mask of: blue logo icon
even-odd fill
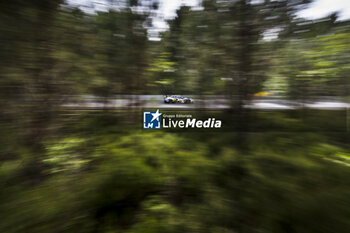
[[[161,127],[161,114],[158,109],[156,112],[143,112],[143,128],[146,129],[160,129]]]

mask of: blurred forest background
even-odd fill
[[[139,232],[150,233],[157,232],[260,233],[283,232],[287,233],[350,232],[350,137],[345,126],[343,133],[331,129],[319,131],[289,132],[267,130],[271,124],[306,127],[306,123],[282,113],[268,113],[264,115],[265,132],[248,132],[252,115],[259,114],[243,108],[243,101],[249,100],[255,93],[270,92],[287,99],[305,101],[323,97],[349,101],[350,49],[350,21],[338,21],[335,13],[317,20],[308,20],[297,17],[297,12],[312,2],[307,0],[252,1],[246,0],[227,1],[203,0],[199,9],[183,6],[177,10],[175,19],[169,20],[169,29],[152,36],[152,20],[161,1],[108,1],[116,6],[107,11],[89,13],[60,0],[11,0],[0,3],[0,232],[26,232],[30,233],[51,232]],[[63,103],[76,101],[90,95],[107,102],[115,95],[122,95],[173,94],[223,95],[232,102],[231,108],[221,112],[223,118],[236,120],[240,125],[232,132],[174,132],[141,130],[141,107],[119,110],[103,109],[95,110],[65,109]],[[331,116],[325,111],[328,121],[337,121]],[[304,114],[304,109],[290,114]]]

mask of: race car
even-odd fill
[[[193,100],[190,98],[188,98],[180,96],[174,95],[170,95],[172,96],[164,96],[164,103],[175,103],[188,104],[193,103]]]

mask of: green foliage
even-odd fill
[[[1,194],[0,216],[3,220],[0,225],[0,230],[8,232],[184,232],[236,232],[283,232],[287,231],[306,232],[326,232],[330,229],[334,229],[338,232],[347,232],[349,227],[347,219],[350,213],[347,207],[349,191],[349,151],[345,144],[327,139],[327,135],[312,133],[249,133],[249,147],[245,154],[236,150],[232,143],[235,133],[177,133],[161,131],[141,131],[134,128],[119,132],[120,125],[110,116],[103,114],[83,114],[75,129],[68,133],[52,138],[45,143],[47,149],[45,155],[40,158],[47,168],[42,172],[48,177],[36,184],[19,183],[15,180],[21,180],[21,158],[1,164],[0,177],[2,186]],[[104,124],[96,126],[104,118]],[[279,121],[284,120],[281,114]]]

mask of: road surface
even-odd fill
[[[101,109],[105,108],[114,109],[147,108],[160,109],[196,109],[221,110],[230,108],[230,101],[222,96],[207,96],[203,97],[195,96],[189,96],[194,99],[194,104],[165,104],[163,101],[163,96],[159,95],[119,95],[112,98],[107,101],[103,101],[97,97],[89,96],[80,96],[78,101],[72,101],[62,105],[64,107],[70,109]],[[304,102],[287,100],[274,97],[276,98],[267,98],[248,100],[244,101],[244,107],[252,109],[273,110],[289,110],[303,108],[333,110],[349,109],[350,105],[349,103],[333,97],[328,98],[324,97],[314,98],[314,101],[306,101]]]

